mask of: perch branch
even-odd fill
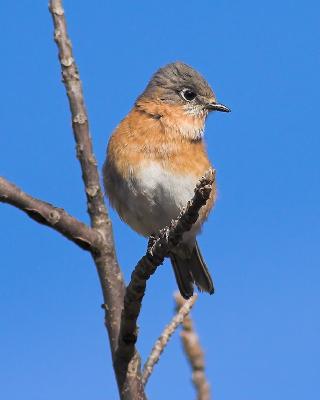
[[[101,242],[101,237],[99,233],[70,215],[65,210],[56,207],[46,202],[36,199],[22,191],[22,190],[2,177],[0,177],[0,202],[9,204],[25,212],[29,217],[38,222],[52,228],[60,233],[67,238],[86,250],[96,251],[99,247]]]
[[[205,205],[210,196],[215,179],[215,173],[212,168],[201,179],[196,187],[193,199],[189,201],[186,207],[181,213],[177,220],[173,221],[170,226],[160,231],[159,235],[148,248],[147,252],[140,260],[132,273],[130,282],[126,290],[124,301],[124,306],[121,317],[121,324],[119,338],[119,345],[116,356],[116,363],[126,364],[133,357],[138,333],[137,324],[137,319],[139,315],[146,287],[147,281],[157,268],[169,254],[172,249],[180,242],[184,233],[189,231],[198,218],[201,207]]]
[[[210,386],[207,380],[205,373],[205,367],[204,354],[200,344],[199,339],[194,329],[191,317],[188,314],[182,322],[182,329],[181,336],[183,344],[184,350],[191,366],[192,370],[192,380],[197,393],[197,400],[211,400],[210,391]],[[181,308],[186,302],[178,292],[175,296],[177,310]]]
[[[123,307],[123,301],[125,290],[124,280],[116,258],[111,222],[104,201],[96,160],[93,151],[89,129],[88,116],[86,111],[82,87],[77,66],[73,55],[71,42],[68,36],[65,18],[61,0],[50,0],[49,7],[53,19],[54,29],[54,38],[58,47],[62,76],[69,102],[72,119],[72,124],[77,150],[77,156],[80,162],[87,200],[88,210],[92,227],[102,235],[102,242],[97,253],[92,253],[97,269],[104,297],[105,321],[109,336],[113,360],[118,345],[121,311]],[[115,369],[121,399],[132,399],[141,400],[145,399],[144,389],[141,381],[140,360],[139,355],[136,351],[134,356],[125,366],[118,363]]]
[[[172,335],[185,318],[189,313],[198,297],[197,294],[195,294],[185,302],[177,312],[175,316],[172,319],[170,323],[166,326],[164,330],[155,343],[149,356],[143,368],[142,377],[143,384],[146,385],[155,365],[159,360],[161,355],[168,343]]]

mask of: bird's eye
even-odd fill
[[[192,101],[197,95],[193,90],[189,89],[184,89],[183,91],[182,89],[181,95],[184,100],[188,101]]]

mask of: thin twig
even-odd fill
[[[134,354],[136,341],[138,336],[137,321],[140,311],[146,287],[147,281],[150,277],[163,262],[170,252],[182,239],[184,233],[189,231],[198,218],[201,207],[205,205],[210,196],[215,179],[215,174],[212,168],[201,179],[196,187],[194,197],[187,205],[180,215],[178,219],[172,222],[170,227],[163,229],[153,243],[148,249],[146,254],[140,260],[136,266],[131,276],[131,280],[126,290],[124,301],[124,306],[121,317],[121,324],[119,338],[119,345],[116,356],[116,363],[128,363]]]
[[[32,219],[57,231],[67,238],[86,250],[95,251],[99,248],[102,239],[99,233],[70,215],[66,211],[61,208],[58,208],[48,203],[28,195],[15,185],[4,178],[0,176],[0,202],[9,204],[23,211]]]
[[[197,299],[198,295],[195,293],[192,297],[187,300],[177,312],[175,316],[172,319],[170,323],[166,326],[164,330],[155,343],[149,356],[143,368],[142,377],[143,384],[146,385],[155,365],[159,360],[161,355],[168,343],[172,335],[178,327],[183,321],[186,316],[188,315],[194,304]]]
[[[108,215],[104,200],[100,182],[96,159],[93,152],[87,115],[79,73],[73,56],[71,42],[67,33],[66,22],[61,0],[50,0],[49,7],[54,22],[54,37],[58,47],[63,80],[69,101],[72,118],[72,126],[77,148],[77,156],[80,162],[90,218],[92,227],[100,233],[103,240],[98,252],[92,253],[97,269],[104,297],[105,321],[109,336],[113,359],[117,349],[121,314],[125,289],[124,280],[116,258],[111,222]],[[140,361],[140,355],[134,350],[130,363],[116,363],[115,370],[120,395],[122,399],[145,400],[145,395],[141,380]]]
[[[182,329],[181,336],[183,344],[184,350],[189,361],[192,369],[192,380],[197,393],[197,400],[211,400],[210,390],[210,386],[207,380],[205,373],[205,368],[204,353],[201,347],[198,336],[195,332],[190,314],[185,317],[182,323]],[[177,310],[181,308],[186,302],[178,292],[175,296]]]

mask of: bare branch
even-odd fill
[[[140,260],[136,266],[131,276],[131,280],[126,290],[124,301],[124,306],[121,317],[121,324],[119,338],[119,345],[116,356],[116,363],[128,363],[133,356],[135,351],[135,343],[137,339],[138,332],[137,325],[137,319],[139,315],[146,287],[147,281],[157,268],[169,254],[172,249],[180,242],[184,233],[189,231],[198,218],[201,207],[205,205],[210,196],[215,179],[215,172],[211,168],[201,179],[196,187],[193,199],[189,201],[186,207],[182,212],[177,220],[171,222],[171,226],[162,230],[158,236],[149,247],[146,254]]]
[[[87,111],[86,111],[82,87],[78,70],[73,55],[71,42],[68,37],[65,18],[61,0],[51,0],[49,6],[53,19],[55,31],[54,32],[54,38],[59,50],[59,57],[61,66],[63,82],[65,86],[69,102],[72,119],[73,132],[77,146],[77,156],[80,162],[82,171],[82,177],[84,182],[87,199],[89,213],[93,227],[98,228],[107,224],[107,213],[101,188],[99,175],[97,167],[97,162],[93,151],[89,127]]]
[[[210,390],[210,386],[207,380],[205,373],[205,367],[204,354],[200,344],[199,339],[194,329],[191,317],[187,315],[182,323],[183,330],[182,330],[181,334],[184,350],[189,361],[192,369],[192,380],[196,390],[197,394],[197,400],[211,400]],[[186,302],[178,292],[175,296],[177,306],[177,310],[181,308]]]
[[[102,239],[99,233],[70,215],[65,210],[56,207],[46,202],[37,199],[27,194],[15,185],[11,183],[4,178],[0,176],[0,202],[9,204],[21,210],[34,220],[40,223],[52,228],[60,233],[67,238],[86,250],[95,251],[99,248]]]
[[[149,356],[143,368],[142,379],[143,384],[146,385],[155,365],[159,360],[161,355],[169,341],[172,335],[185,318],[189,313],[194,304],[197,299],[198,295],[195,294],[185,302],[177,312],[175,316],[172,318],[171,322],[167,325],[162,333],[155,343]]]
[[[116,258],[111,222],[105,205],[98,172],[96,159],[93,152],[87,115],[79,73],[73,56],[71,42],[68,36],[64,14],[61,0],[50,0],[49,7],[54,22],[54,37],[58,47],[63,80],[69,101],[72,118],[72,126],[77,148],[77,156],[80,161],[87,199],[88,209],[92,227],[100,232],[103,240],[98,252],[92,253],[98,272],[104,298],[105,322],[108,331],[113,358],[117,349],[121,314],[125,289],[124,280]],[[128,363],[114,365],[121,399],[132,399],[141,400],[145,399],[144,389],[141,381],[140,360],[139,354],[135,351]]]

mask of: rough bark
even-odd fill
[[[0,202],[9,204],[19,209],[27,214],[31,218],[37,222],[52,228],[60,233],[67,238],[86,250],[95,251],[99,248],[102,239],[99,233],[70,215],[63,209],[55,207],[51,204],[35,198],[27,194],[15,185],[4,178],[0,176]]]

